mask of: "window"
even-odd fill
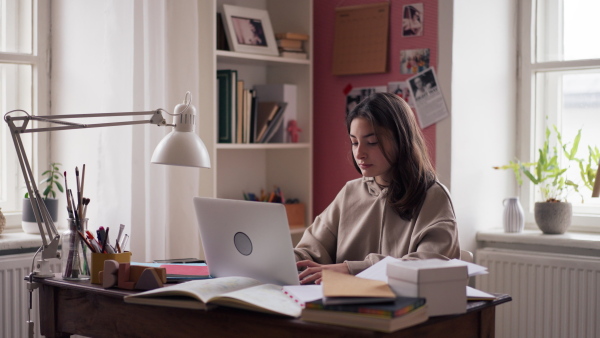
[[[0,0],[0,109],[3,118],[6,112],[15,109],[22,109],[34,114],[46,114],[48,105],[48,59],[49,8],[48,1],[25,0]],[[0,206],[7,217],[9,227],[19,225],[21,204],[26,189],[12,140],[6,123],[2,119],[0,129]],[[34,137],[29,134],[22,138],[29,152],[28,157],[35,172],[40,160],[47,151],[37,144],[47,144],[46,136]]]
[[[574,140],[578,131],[582,129],[582,137],[579,145],[578,158],[588,158],[588,146],[600,146],[600,45],[597,41],[600,31],[600,21],[597,16],[600,11],[600,0],[576,0],[560,1],[526,0],[521,2],[520,57],[519,143],[521,147],[518,158],[532,160],[536,158],[535,153],[542,145],[546,128],[557,127],[566,142]],[[571,194],[568,199],[574,206],[573,230],[591,230],[600,231],[600,199],[591,197],[591,190],[579,184],[581,195]],[[521,193],[523,203],[527,210],[533,210],[533,202],[540,199],[533,188],[524,184]],[[579,167],[571,167],[568,177],[580,182]],[[565,161],[565,155],[561,154],[561,161]]]

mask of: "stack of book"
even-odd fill
[[[386,303],[362,304],[324,305],[323,300],[318,300],[306,303],[305,307],[302,311],[301,319],[306,321],[338,325],[372,330],[384,332],[391,332],[415,325],[424,322],[429,318],[425,298],[398,297],[394,301]]]
[[[280,56],[285,57],[301,59],[307,59],[308,55],[304,47],[304,42],[308,40],[309,36],[305,34],[299,33],[288,32],[286,33],[277,33],[276,36],[277,43],[280,54]]]

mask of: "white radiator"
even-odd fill
[[[26,321],[28,320],[29,296],[26,283],[24,279],[30,272],[33,253],[10,255],[0,256],[0,337],[5,338],[24,337],[28,337],[28,330]],[[38,290],[34,290],[33,307],[31,313],[31,317],[35,324],[35,337],[40,337],[39,330]],[[57,264],[52,264],[53,271],[58,271],[59,266],[57,260]]]
[[[600,337],[600,257],[581,256],[486,248],[476,251],[476,264],[488,267],[489,274],[476,277],[476,287],[484,291],[509,294],[512,298],[512,302],[498,306],[496,318],[496,336],[500,338],[505,337],[517,337],[562,338],[573,337],[582,338],[586,337],[595,338]]]

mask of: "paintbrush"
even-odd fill
[[[83,204],[84,194],[83,196],[84,189],[85,171],[86,166],[84,163],[82,169],[81,182],[80,193],[79,210],[78,210],[80,217],[82,214]]]
[[[81,190],[79,172],[78,167],[76,167],[75,170],[76,176],[77,194],[77,205],[73,207],[76,209],[77,209],[77,213],[80,214],[81,200]]]
[[[68,172],[64,171],[65,187],[65,191],[68,193],[66,194],[67,200],[67,209],[69,217],[69,218],[73,219],[73,214],[72,210],[71,201],[69,197],[69,191],[67,183],[67,173]]]

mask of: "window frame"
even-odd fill
[[[50,77],[51,47],[50,43],[51,31],[50,17],[51,13],[51,6],[50,1],[38,0],[32,0],[32,22],[33,26],[32,49],[32,54],[0,52],[0,63],[27,64],[32,65],[32,114],[41,115],[46,115],[50,113]],[[39,178],[40,168],[45,168],[49,162],[50,138],[50,133],[33,133],[30,163],[35,176]],[[5,232],[21,232],[21,210],[2,210],[7,222]],[[13,152],[16,162],[16,154],[13,143],[10,139],[6,149]],[[18,174],[22,176],[22,172],[17,162],[16,169]],[[22,205],[17,200],[17,206]],[[1,123],[6,124],[2,119]]]
[[[536,106],[536,94],[535,73],[539,71],[549,71],[600,69],[600,59],[575,60],[563,61],[549,61],[539,62],[535,59],[537,18],[536,17],[536,0],[521,0],[519,4],[519,30],[518,63],[519,67],[518,76],[518,89],[517,98],[518,102],[517,135],[517,157],[525,162],[533,161],[537,150],[535,143],[542,144],[546,124],[540,121],[546,117],[536,115],[539,110]],[[527,224],[527,228],[536,229],[533,211],[535,200],[535,186],[526,180],[519,190]],[[576,231],[600,233],[600,211],[595,215],[589,215],[577,214],[574,210],[570,231]],[[553,123],[551,117],[549,124]]]

